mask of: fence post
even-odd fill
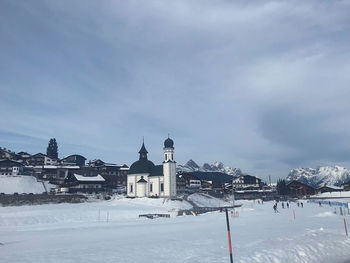
[[[346,236],[348,236],[347,227],[346,220],[344,216],[344,224]]]
[[[229,223],[228,211],[226,207],[225,209],[226,217],[227,228],[228,234],[229,246],[230,258],[230,262],[233,263],[232,249],[231,242],[230,228]]]

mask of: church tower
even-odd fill
[[[174,144],[173,140],[168,137],[164,142],[164,149],[163,147],[164,153],[163,171],[164,179],[164,196],[170,197],[176,197],[176,163],[174,160]]]

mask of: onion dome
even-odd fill
[[[173,140],[168,137],[164,142],[164,148],[174,148],[174,144]]]

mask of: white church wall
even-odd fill
[[[176,163],[172,163],[174,164],[170,166],[170,196],[172,197],[176,197],[177,193],[176,192]]]
[[[137,183],[137,192],[136,196],[139,197],[145,197],[146,195],[146,193],[147,183]]]
[[[163,166],[164,182],[164,196],[170,196],[170,164],[172,163],[164,163]]]
[[[133,175],[128,175],[127,178],[127,196],[130,197],[136,197],[136,177]],[[132,192],[131,190],[132,187]]]
[[[176,163],[174,162],[168,162],[163,164],[164,184],[164,196],[170,197],[175,196],[176,196]]]
[[[147,182],[148,180],[148,173],[144,173],[142,174],[132,174],[127,176],[127,188],[128,186],[127,193],[128,197],[137,197],[138,195],[138,193],[137,193],[139,189],[137,187],[137,181],[141,179],[142,175]],[[130,192],[131,188],[131,185],[133,185],[133,192]]]
[[[148,177],[150,178],[149,180],[149,184],[152,184],[152,191],[151,193],[150,188],[148,185],[148,190],[149,196],[160,196],[159,188],[160,190],[159,181],[159,176],[151,176],[153,177]]]

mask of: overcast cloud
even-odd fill
[[[16,151],[45,152],[49,138],[54,137],[58,140],[60,157],[78,152],[89,159],[98,158],[112,162],[130,164],[138,158],[137,154],[144,135],[150,159],[157,163],[162,162],[162,144],[169,132],[175,143],[177,163],[183,163],[192,157],[197,163],[220,161],[266,179],[270,173],[274,178],[285,177],[291,168],[337,164],[350,168],[350,1],[187,1],[11,1],[1,0],[0,5],[0,145]]]

